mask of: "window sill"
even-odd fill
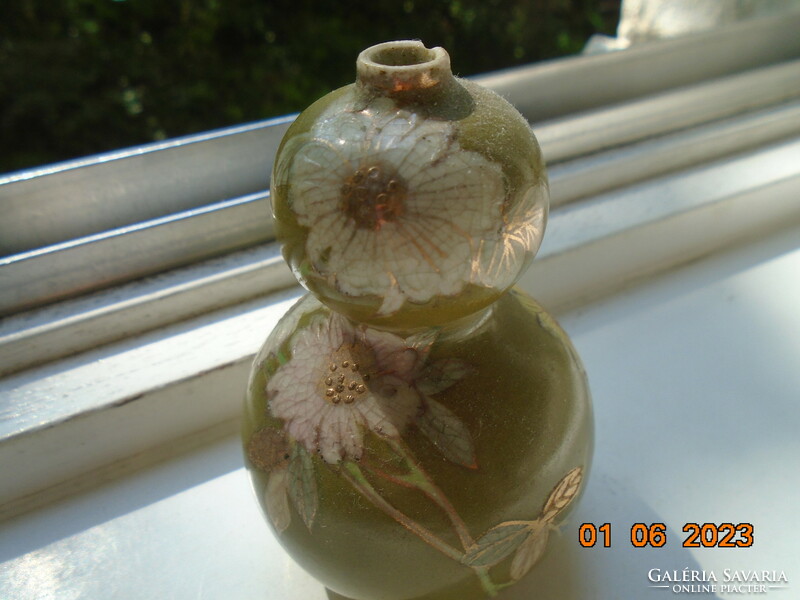
[[[548,121],[536,128],[547,156],[561,159],[551,169],[554,206],[541,254],[519,284],[561,317],[587,361],[598,408],[599,437],[612,440],[613,451],[599,447],[597,468],[579,518],[628,521],[666,516],[678,531],[682,520],[756,519],[741,502],[723,515],[704,505],[692,515],[684,497],[633,471],[650,469],[642,460],[622,460],[642,446],[652,449],[643,455],[669,471],[660,455],[693,459],[682,450],[676,414],[705,414],[704,394],[710,394],[724,417],[708,443],[725,450],[724,426],[738,431],[713,387],[721,380],[737,382],[742,390],[732,396],[743,410],[753,402],[752,385],[770,386],[770,372],[758,371],[758,383],[748,383],[746,363],[732,362],[729,370],[717,371],[713,359],[729,343],[724,335],[695,341],[687,349],[674,342],[671,319],[686,321],[674,331],[687,335],[704,324],[696,315],[727,314],[741,304],[752,319],[771,297],[796,298],[784,285],[797,271],[797,251],[773,264],[766,259],[793,248],[800,223],[800,91],[796,16],[780,21],[780,36],[758,23],[713,34],[730,49],[756,30],[771,43],[750,44],[744,66],[718,50],[688,66],[680,83],[652,82],[637,92],[638,78],[632,78],[623,92],[600,81],[604,104],[560,108],[585,112],[569,117],[555,113],[551,85],[540,95],[518,85],[520,72],[485,78],[528,112],[537,98]],[[205,582],[208,597],[224,597],[225,582],[245,598],[267,589],[276,597],[322,598],[319,588],[296,569],[254,523],[255,505],[246,498],[237,445],[232,437],[251,359],[266,335],[300,293],[269,242],[233,254],[9,318],[0,332],[0,357],[10,374],[0,380],[0,470],[11,475],[0,480],[0,519],[5,518],[2,549],[9,562],[0,576],[0,590],[10,589],[29,563],[38,574],[74,549],[86,562],[87,576],[68,583],[78,595],[102,583],[115,597],[168,596],[175,592],[172,582],[147,580],[151,587],[135,596],[136,579],[151,559],[156,567],[163,539],[178,544],[169,553],[192,565],[185,552],[194,527],[207,533],[197,552],[211,554],[233,536],[244,536],[227,557],[213,564],[219,582]],[[708,36],[627,55],[537,67],[532,79],[544,84],[558,76],[591,81],[595,69],[611,62],[616,73],[635,68],[643,74],[671,69],[661,58],[670,51],[683,62],[710,44]],[[112,582],[91,567],[93,544],[117,557],[138,556],[127,581]],[[700,381],[694,391],[670,386],[674,397],[653,392],[657,366],[668,359],[670,374],[686,373]],[[553,565],[565,573],[582,560],[566,535]],[[747,290],[742,303],[726,304],[731,284],[716,281],[725,267]],[[141,541],[141,552],[112,546],[120,538],[136,542],[139,530],[158,536]],[[648,343],[663,340],[684,359],[648,352]],[[671,422],[663,447],[650,444],[652,427]],[[692,282],[704,289],[699,300],[681,304],[680,295]],[[677,570],[698,563],[692,556],[676,552],[667,556]],[[224,514],[227,501],[239,515],[230,520],[207,519],[208,514]],[[776,396],[776,409],[797,418],[782,392]],[[653,394],[661,402],[647,402],[650,415],[628,410]],[[260,572],[260,551],[281,557]],[[614,493],[631,492],[628,503],[614,509]],[[723,99],[732,94],[742,101],[733,115]],[[627,355],[617,349],[627,334],[635,341]],[[781,324],[773,324],[776,334],[762,343],[780,345]],[[706,434],[696,419],[688,424],[692,437]],[[720,468],[733,478],[735,463],[719,460]],[[771,489],[782,498],[796,497],[777,484]],[[708,482],[735,495],[718,476]],[[657,308],[674,300],[679,306],[662,314]],[[668,509],[661,498],[671,499],[683,512]],[[635,135],[624,129],[628,122],[641,125]],[[761,420],[760,436],[767,439],[768,422]],[[788,315],[784,327],[795,328],[796,316]],[[775,515],[792,518],[782,503]],[[777,517],[764,517],[765,526],[775,527]],[[630,588],[627,597],[641,597],[640,588]],[[686,111],[663,112],[676,103]],[[118,481],[87,492],[110,478]],[[731,342],[749,348],[744,337]],[[795,445],[780,451],[796,455]],[[779,369],[773,377],[792,377]],[[702,502],[715,497],[708,488]]]
[[[243,396],[250,361],[270,330],[300,293],[297,286],[104,346],[0,380],[4,411],[0,432],[0,466],[16,475],[0,482],[0,514],[10,515],[75,489],[82,475],[89,485],[97,469],[227,422],[233,428]],[[639,184],[554,210],[540,255],[518,284],[557,314],[619,291],[636,280],[652,276],[800,220],[800,168],[795,158],[800,155],[800,140],[790,141]]]
[[[796,401],[800,330],[800,288],[796,275],[800,266],[797,226],[672,271],[615,296],[561,314],[561,322],[571,336],[588,370],[594,394],[597,444],[593,469],[583,498],[532,576],[502,596],[506,599],[663,598],[664,590],[650,587],[647,576],[650,569],[712,571],[722,580],[724,570],[784,570],[794,589],[800,564],[792,539],[798,528],[795,500],[800,492],[796,478],[787,477],[800,450],[796,433],[800,425]],[[22,600],[81,597],[131,600],[172,597],[223,600],[239,598],[327,600],[324,589],[296,565],[280,547],[260,512],[244,469],[237,436],[197,439],[197,448],[96,487],[0,525],[0,594]],[[684,522],[751,522],[755,527],[756,545],[739,551],[682,548]],[[667,524],[667,545],[657,550],[636,549],[627,540],[634,522]],[[577,527],[580,522],[612,523],[612,547],[585,549],[577,544]]]

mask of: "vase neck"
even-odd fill
[[[361,92],[371,97],[378,96],[386,96],[397,100],[414,101],[424,101],[426,97],[435,97],[453,86],[456,82],[451,70],[449,56],[445,50],[439,47],[427,49],[421,41],[395,41],[375,45],[361,52],[357,60],[357,85]]]

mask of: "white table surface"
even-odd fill
[[[789,587],[758,595],[779,600],[800,598],[800,515],[800,230],[795,229],[694,264],[577,311],[559,316],[586,363],[594,398],[596,419],[596,457],[584,498],[530,579],[502,594],[503,600],[639,599],[697,596],[649,587],[649,569],[714,571],[721,581],[724,569],[784,571]],[[271,535],[258,509],[243,468],[238,440],[230,437],[0,524],[0,598],[19,600],[128,599],[325,600],[324,590],[289,559]],[[682,548],[685,522],[750,522],[755,528],[753,547],[732,549]],[[668,542],[660,549],[634,549],[628,540],[631,524],[660,522],[668,525]],[[581,522],[612,523],[611,548],[583,549],[576,541]],[[718,593],[702,597],[745,598],[749,595]]]

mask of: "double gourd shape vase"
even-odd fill
[[[545,553],[550,535],[577,500],[586,479],[592,452],[592,417],[586,380],[580,361],[562,329],[531,297],[511,288],[540,246],[548,212],[548,184],[541,152],[526,120],[499,95],[452,75],[446,51],[408,40],[369,47],[357,59],[357,82],[328,94],[301,114],[287,132],[275,162],[271,192],[277,232],[285,258],[308,293],[281,320],[257,356],[250,376],[243,432],[248,467],[260,503],[281,544],[298,563],[327,587],[331,597],[359,600],[470,600],[494,596],[529,572]]]

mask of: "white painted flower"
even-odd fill
[[[403,339],[389,333],[356,326],[333,312],[329,317],[317,319],[293,337],[291,359],[279,368],[267,385],[270,413],[283,421],[285,431],[309,451],[319,453],[325,461],[331,464],[350,459],[359,460],[363,451],[365,429],[384,437],[399,438],[420,409],[421,397],[415,386],[415,379],[419,376],[424,360],[415,349],[406,344]]]
[[[318,275],[342,292],[351,296],[376,295],[383,299],[379,314],[392,314],[407,300],[421,304],[438,295],[449,296],[459,293],[471,278],[472,264],[481,239],[503,227],[501,211],[506,191],[501,166],[459,146],[452,123],[422,117],[397,107],[389,100],[381,98],[362,111],[342,110],[320,121],[297,150],[287,170],[280,169],[289,184],[289,203],[300,224],[310,228],[305,252]]]

